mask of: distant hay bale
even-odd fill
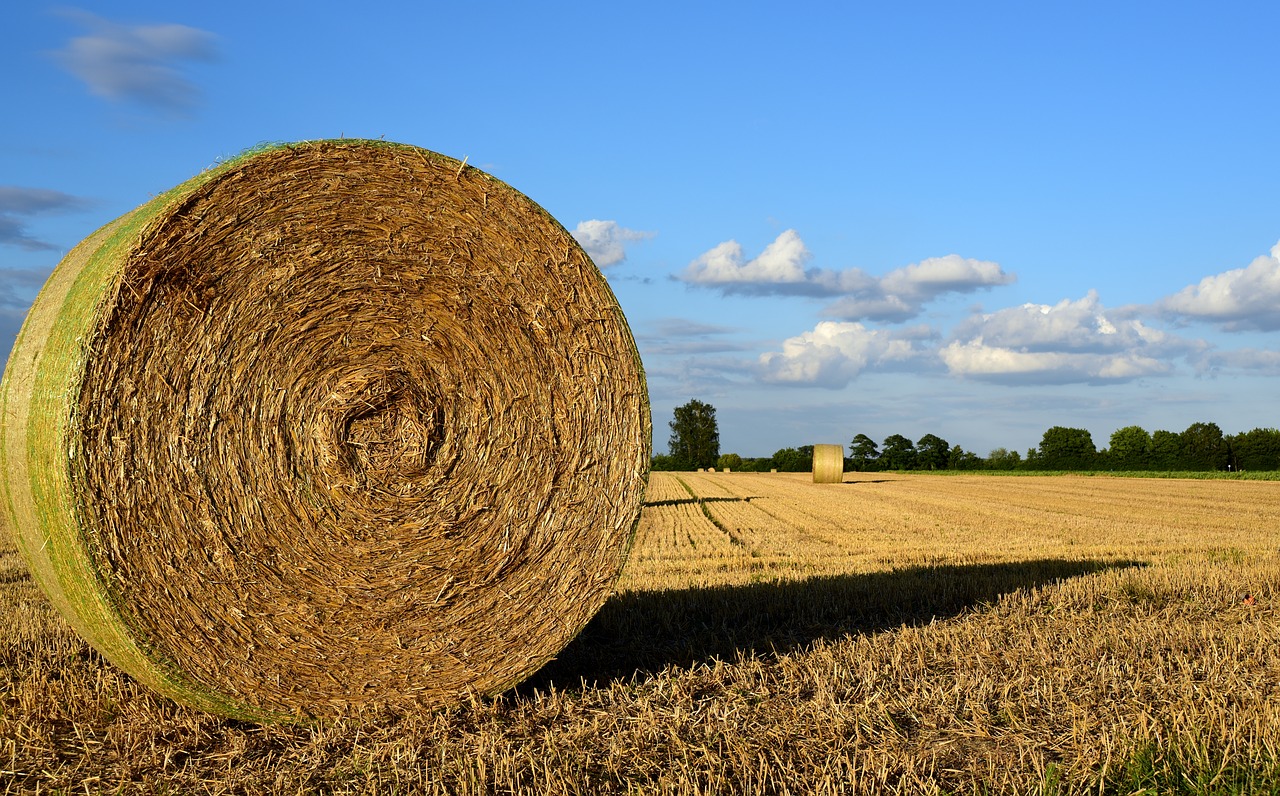
[[[183,703],[230,716],[270,721],[330,715],[361,706],[411,710],[504,690],[529,676],[567,644],[604,603],[620,574],[638,520],[650,458],[651,427],[643,370],[623,314],[599,271],[567,231],[531,200],[489,175],[427,150],[382,142],[341,140],[264,147],[209,170],[97,231],[65,257],[37,299],[12,352],[1,388],[0,459],[7,495],[3,511],[37,580],[62,614],[103,655],[149,686]]]
[[[842,445],[820,444],[814,446],[813,465],[813,483],[841,483],[843,479],[844,466],[843,449]]]

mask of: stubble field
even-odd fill
[[[814,485],[806,474],[653,473],[635,546],[614,598],[560,657],[516,691],[418,717],[369,713],[310,727],[264,727],[207,716],[151,696],[77,640],[37,591],[7,537],[0,546],[0,792],[347,793],[845,793],[849,792],[1184,793],[1280,793],[1280,588],[1280,483],[1260,481],[846,473],[844,484]]]

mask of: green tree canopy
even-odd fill
[[[1119,429],[1111,434],[1109,448],[1112,466],[1122,470],[1146,470],[1151,464],[1151,435],[1140,426],[1134,425]]]
[[[914,445],[910,439],[900,434],[892,434],[884,440],[879,460],[883,469],[892,470],[902,470],[915,469],[917,453]]]
[[[695,399],[674,409],[674,419],[669,423],[671,434],[669,441],[669,453],[680,469],[690,469],[711,467],[715,465],[719,456],[719,436],[715,407]]]
[[[1175,469],[1180,466],[1181,439],[1178,434],[1165,430],[1155,430],[1151,436],[1150,459],[1152,469],[1166,471]]]
[[[916,442],[916,467],[933,470],[946,469],[949,461],[950,446],[948,442],[936,435],[929,433]]]
[[[796,448],[785,448],[778,451],[772,456],[774,465],[780,472],[811,472],[813,464],[813,445]]]
[[[716,463],[716,468],[720,470],[729,469],[734,472],[743,470],[743,459],[739,454],[733,453],[727,453],[719,456]]]
[[[1188,427],[1180,436],[1181,446],[1181,461],[1178,469],[1204,471],[1225,469],[1227,463],[1228,451],[1221,429],[1214,423],[1197,422]]]
[[[852,469],[856,471],[867,471],[873,469],[879,455],[878,446],[871,438],[864,434],[857,434],[851,444],[850,458]]]
[[[1256,428],[1251,431],[1231,436],[1227,439],[1230,450],[1230,464],[1236,471],[1280,470],[1280,430],[1273,428]]]
[[[1018,469],[1022,464],[1022,458],[1018,451],[999,447],[991,451],[987,458],[987,463],[989,468],[995,470],[1011,470]]]
[[[982,458],[975,453],[965,450],[959,445],[951,446],[948,456],[947,468],[955,470],[972,470],[981,469],[985,464]]]
[[[1047,430],[1044,434],[1038,450],[1037,467],[1048,470],[1079,470],[1088,469],[1094,466],[1097,453],[1090,433],[1087,429],[1069,428],[1056,426]]]

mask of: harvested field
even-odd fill
[[[810,474],[654,473],[634,548],[615,595],[561,656],[511,693],[424,715],[351,715],[305,727],[265,727],[212,717],[157,698],[105,662],[74,636],[34,587],[11,548],[0,554],[0,778],[9,791],[268,793],[602,793],[839,793],[876,791],[922,793],[1271,793],[1280,788],[1280,549],[1280,483],[1072,477],[1019,477],[846,474],[843,484],[814,485]]]

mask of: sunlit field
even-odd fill
[[[847,473],[843,484],[815,485],[807,474],[653,473],[633,550],[615,596],[558,659],[513,692],[421,716],[357,715],[314,727],[262,727],[208,716],[151,696],[81,643],[40,596],[6,537],[0,557],[0,781],[4,792],[345,793],[1005,793],[1280,793],[1280,629],[1275,608],[1280,580],[1280,481]]]

